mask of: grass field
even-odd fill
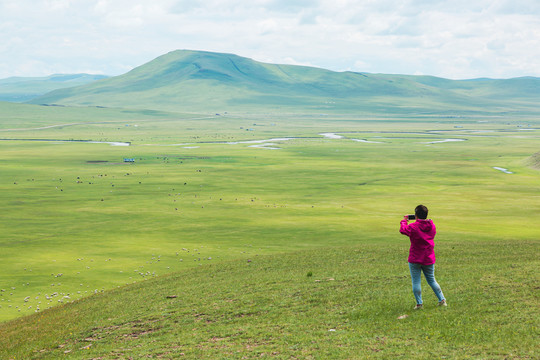
[[[428,358],[537,358],[539,231],[535,221],[540,214],[539,170],[531,167],[531,157],[539,151],[540,122],[537,118],[471,117],[405,117],[293,114],[183,114],[115,109],[46,107],[0,103],[0,200],[5,206],[0,227],[3,260],[0,265],[0,358],[136,358],[150,354],[156,357],[255,358],[264,355],[280,358],[386,358],[390,356]],[[406,260],[409,241],[398,233],[399,220],[421,202],[427,205],[437,226],[437,275],[451,306],[442,310],[430,305],[430,289],[425,289],[426,309],[418,314],[410,311],[414,305]],[[84,140],[132,143],[126,146],[58,140]],[[135,163],[124,163],[123,158],[133,158]]]
[[[538,301],[537,294],[538,242],[521,241],[518,247],[515,241],[447,241],[438,244],[438,279],[450,304],[448,308],[437,308],[434,294],[425,292],[425,310],[413,312],[407,268],[405,246],[396,241],[385,244],[364,242],[353,246],[306,250],[289,254],[257,257],[250,261],[239,261],[211,264],[108,292],[9,323],[9,327],[0,328],[3,357],[46,359],[73,358],[88,359],[171,358],[240,359],[266,358],[335,359],[441,358],[452,359],[538,359]]]

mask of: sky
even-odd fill
[[[451,79],[492,78],[508,78],[524,76],[540,76],[540,0],[198,0],[0,0],[0,79],[15,76],[44,76],[61,73],[65,74],[80,73],[119,75],[173,50],[184,49],[231,53],[263,62],[312,66],[338,71],[438,76]]]

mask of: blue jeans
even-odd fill
[[[421,277],[422,270],[427,282],[433,290],[439,301],[441,301],[445,299],[441,289],[435,278],[434,273],[434,264],[430,265],[424,265],[416,263],[409,263],[409,267],[411,275],[412,283],[412,288],[415,299],[417,304],[422,304]]]

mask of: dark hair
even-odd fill
[[[426,206],[422,205],[418,205],[415,209],[415,214],[418,219],[426,219],[428,214],[428,209]]]

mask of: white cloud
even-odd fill
[[[536,0],[361,0],[251,0],[113,0],[2,0],[0,6],[0,78],[16,75],[28,76],[89,71],[117,75],[167,52],[177,49],[193,49],[234,53],[268,62],[306,64],[339,70],[392,73],[427,74],[452,78],[540,76],[540,3]]]

